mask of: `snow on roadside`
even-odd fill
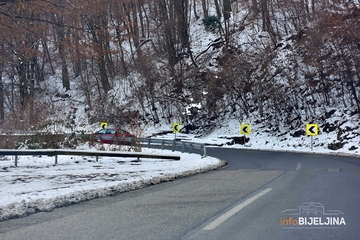
[[[151,185],[180,178],[215,169],[225,165],[224,161],[211,157],[202,157],[196,154],[181,153],[168,150],[160,150],[143,148],[142,152],[155,154],[180,155],[181,160],[177,161],[158,159],[147,159],[117,158],[102,157],[97,163],[95,158],[76,156],[58,156],[58,165],[54,165],[54,157],[40,156],[21,156],[18,161],[18,167],[14,167],[14,157],[7,156],[0,160],[0,193],[1,197],[0,206],[0,221],[16,217],[20,217],[41,211],[50,211],[55,208],[72,204],[92,199],[110,196],[120,193],[142,188]]]

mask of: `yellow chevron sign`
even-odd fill
[[[317,136],[318,134],[318,124],[306,124],[306,135],[309,136]]]
[[[100,122],[100,129],[104,129],[108,128],[108,123],[106,122]]]
[[[240,134],[246,135],[250,134],[250,131],[251,129],[249,124],[241,124],[240,127]]]
[[[179,132],[180,132],[180,123],[176,122],[172,124],[172,130],[174,133]]]

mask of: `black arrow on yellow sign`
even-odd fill
[[[248,129],[247,131],[248,126],[244,126],[246,127],[243,127],[242,131],[245,133],[248,133]]]
[[[250,134],[250,129],[251,129],[249,124],[241,124],[240,127],[240,134],[242,134],[246,135]]]
[[[310,133],[315,134],[315,130],[314,132],[315,126],[310,126],[309,131]]]

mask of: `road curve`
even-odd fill
[[[0,239],[167,239],[318,239],[358,239],[360,231],[357,225],[360,219],[359,213],[360,187],[360,160],[356,158],[320,155],[243,150],[221,149],[209,149],[207,154],[227,161],[229,165],[221,169],[170,182],[163,183],[112,197],[93,200],[43,213],[39,213],[23,218],[0,222]],[[306,216],[313,224],[301,225],[298,221]],[[325,225],[323,219],[330,216],[331,224]],[[299,209],[311,212],[298,214]]]

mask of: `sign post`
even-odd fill
[[[240,127],[240,134],[245,135],[243,136],[244,140],[244,147],[246,143],[246,138],[245,136],[250,134],[251,130],[250,124],[241,124]]]
[[[311,151],[313,151],[313,136],[317,136],[318,134],[318,124],[306,124],[306,134],[307,136],[311,136]]]
[[[175,122],[172,124],[172,131],[174,132],[175,136],[175,141],[176,139],[176,133],[179,132],[180,132],[180,127],[181,129],[180,124],[181,123]]]

